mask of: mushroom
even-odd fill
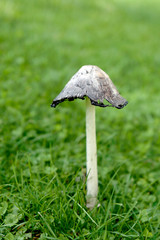
[[[87,169],[87,208],[92,209],[97,203],[98,185],[97,162],[97,153],[96,138],[95,115],[95,106],[104,107],[114,107],[120,109],[127,105],[128,102],[120,95],[116,88],[107,74],[97,66],[90,65],[86,65],[81,67],[79,71],[73,76],[60,93],[52,102],[51,107],[56,107],[60,103],[66,100],[72,101],[77,98],[84,100],[86,97],[86,151],[87,165],[86,163]],[[105,105],[103,100],[107,100],[109,104]]]

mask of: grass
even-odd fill
[[[159,26],[160,17],[159,12],[160,5],[158,0],[149,1],[103,0],[82,1],[74,0],[47,0],[24,1],[0,0],[0,7],[0,123],[0,239],[10,240],[37,239],[84,239],[115,240],[126,239],[147,240],[160,240],[160,177],[160,155],[159,150],[160,140],[159,121],[160,123],[159,100],[160,53],[159,42],[160,37]],[[85,165],[85,109],[83,100],[77,100],[70,103],[66,102],[54,110],[50,108],[51,101],[59,93],[70,78],[84,64],[92,64],[97,65],[107,72],[121,93],[130,103],[122,110],[96,108],[97,114],[97,135],[99,182],[99,201],[101,206],[90,211],[86,210]]]

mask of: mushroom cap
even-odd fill
[[[109,107],[107,106],[115,107],[119,109],[120,109],[127,105],[128,102],[121,96],[109,77],[105,72],[98,67],[96,66],[90,65],[86,65],[81,67],[79,71],[75,74],[65,86],[63,90],[60,93],[53,101],[51,105],[51,107],[55,107],[60,103],[66,100],[72,101],[73,100],[77,98],[85,100],[83,99],[87,96],[90,100],[92,105],[98,106],[101,107]],[[111,105],[105,105],[103,100],[107,100],[110,104]]]

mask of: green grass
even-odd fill
[[[107,0],[80,0],[34,0],[0,0],[0,7],[0,167],[0,239],[16,240],[31,239],[81,239],[118,240],[122,239],[151,240],[160,240],[160,149],[160,116],[159,105],[160,49],[159,45],[160,33],[159,28],[160,16],[159,12],[160,6],[159,0],[148,1]],[[99,175],[99,196],[100,207],[90,211],[86,209],[85,166],[85,103],[81,100],[63,103],[55,109],[50,108],[51,101],[59,93],[70,78],[84,64],[96,64],[108,73],[120,92],[130,103],[122,110],[107,108],[96,108],[97,120],[98,167]]]

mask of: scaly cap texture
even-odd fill
[[[55,107],[60,103],[66,100],[72,101],[73,100],[77,98],[83,99],[87,96],[90,100],[92,105],[98,106],[101,107],[109,107],[107,106],[115,107],[119,109],[120,109],[127,105],[128,102],[121,96],[109,77],[105,72],[98,67],[96,66],[90,65],[86,65],[82,67],[81,67],[79,71],[74,75],[66,85],[64,88],[57,97],[53,100],[52,107]],[[110,104],[111,105],[105,105],[103,100],[107,100]]]

